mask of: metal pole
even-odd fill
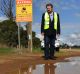
[[[20,48],[20,44],[21,46],[20,39],[20,22],[18,25],[18,38],[19,50]]]
[[[31,33],[31,53],[32,51],[32,22],[31,25],[31,31],[30,29]]]

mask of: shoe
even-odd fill
[[[49,57],[49,59],[53,60],[57,60],[56,59],[55,57]]]
[[[48,60],[50,58],[48,57],[44,57],[44,60]]]
[[[54,58],[59,58],[55,56],[54,56]]]
[[[44,60],[48,60],[50,58],[44,58]]]
[[[49,58],[52,60],[56,60],[56,58]]]

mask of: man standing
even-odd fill
[[[56,37],[58,37],[60,34],[60,25],[59,14],[53,11],[53,5],[51,3],[47,3],[49,4],[46,4],[46,10],[48,10],[44,13],[43,13],[42,17],[41,28],[41,35],[44,36],[44,40],[45,48],[44,52],[45,56],[44,54],[45,57],[45,60],[52,59],[54,59],[55,43]],[[49,48],[50,48],[50,49],[49,50]]]

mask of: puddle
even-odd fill
[[[28,65],[27,67],[27,65],[16,70],[9,72],[4,73],[6,74],[55,74],[55,69],[56,67],[52,64],[43,64],[39,65]]]
[[[71,57],[69,58],[65,58],[70,61],[68,62],[61,62],[54,64],[57,66],[55,70],[55,74],[80,74],[80,57]]]
[[[71,58],[65,58],[70,61],[68,62],[60,62],[53,64],[47,63],[49,64],[21,64],[17,67],[11,68],[13,69],[9,68],[11,69],[5,69],[7,70],[0,71],[0,74],[80,74],[80,57],[69,57]],[[13,67],[13,66],[12,65],[12,67]]]

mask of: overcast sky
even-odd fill
[[[54,8],[54,11],[58,12],[60,17],[61,29],[61,37],[65,39],[62,40],[70,39],[67,37],[73,37],[74,39],[73,33],[76,37],[77,35],[80,41],[80,0],[33,0],[33,25],[32,23],[33,27],[32,25],[32,30],[36,32],[36,34],[40,34],[41,19],[43,12],[45,12],[45,7],[46,3],[50,3],[49,2],[53,4]],[[0,13],[0,18],[3,19],[4,19],[3,16],[5,16]]]

